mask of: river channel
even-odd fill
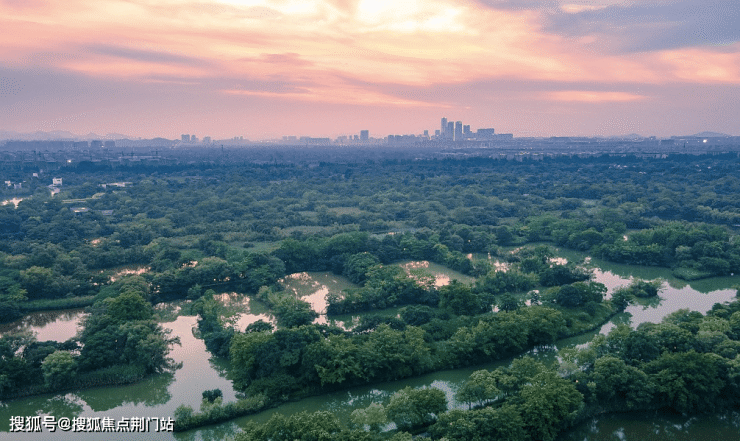
[[[117,420],[126,417],[170,417],[181,403],[198,410],[203,390],[218,388],[223,391],[225,402],[236,400],[236,393],[226,375],[227,361],[210,357],[202,341],[194,336],[196,317],[181,314],[182,301],[158,306],[164,327],[180,338],[182,346],[175,346],[170,356],[183,365],[173,374],[162,374],[130,386],[96,388],[57,394],[36,396],[0,403],[0,439],[10,438],[8,421],[13,416],[52,415],[58,417],[109,417]],[[740,284],[740,276],[708,279],[689,283],[673,278],[667,269],[620,265],[589,258],[584,254],[566,250],[558,250],[559,256],[574,262],[583,262],[594,271],[594,280],[608,286],[608,295],[617,288],[628,285],[633,278],[664,280],[658,299],[641,300],[598,330],[584,335],[559,341],[553,347],[530,351],[531,355],[546,363],[555,363],[557,349],[586,343],[599,332],[607,333],[617,323],[626,323],[634,327],[644,322],[659,322],[666,314],[685,308],[705,313],[715,304],[734,300],[736,291],[731,287]],[[393,393],[405,387],[434,387],[446,392],[450,407],[463,406],[454,400],[455,392],[474,370],[489,369],[510,364],[510,360],[462,369],[437,372],[415,378],[354,388],[285,404],[274,409],[226,423],[184,433],[154,433],[129,434],[124,439],[187,440],[219,440],[236,432],[249,421],[265,422],[275,413],[290,414],[303,411],[327,410],[346,420],[354,409],[365,407],[374,402],[386,402]],[[736,414],[690,418],[658,414],[611,415],[585,423],[562,437],[568,440],[674,440],[737,439],[740,435],[740,418]],[[84,314],[82,310],[32,313],[17,322],[0,326],[0,334],[23,329],[36,332],[38,340],[64,340],[74,335]],[[309,301],[318,310],[326,306],[322,301],[325,293],[354,286],[348,280],[328,273],[302,273],[286,277],[283,285]],[[223,293],[219,297],[240,329],[257,320],[274,321],[268,310],[263,304],[236,293]],[[469,281],[465,276],[439,267],[421,265],[441,283],[454,279]],[[89,440],[118,439],[104,433],[88,433],[56,432],[53,437],[60,440],[84,438]],[[39,433],[13,433],[12,439],[39,439]],[[356,316],[337,317],[335,324],[349,326]],[[326,322],[325,316],[316,321]]]

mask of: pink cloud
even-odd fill
[[[9,1],[0,2],[0,26],[3,30],[3,44],[0,48],[0,69],[41,70],[66,82],[57,89],[74,88],[89,95],[107,89],[129,91],[115,98],[122,120],[139,121],[133,110],[151,104],[152,87],[158,87],[156,107],[175,110],[184,100],[193,103],[180,118],[183,124],[201,124],[215,131],[215,124],[204,120],[209,117],[229,126],[221,130],[244,130],[236,118],[217,117],[218,109],[252,109],[250,102],[281,110],[285,127],[304,124],[303,118],[315,118],[314,130],[339,130],[325,116],[373,120],[376,133],[382,126],[398,134],[400,121],[388,121],[381,115],[392,114],[415,125],[442,112],[459,114],[482,125],[497,120],[525,131],[525,124],[557,128],[566,125],[584,130],[599,127],[592,108],[599,105],[602,121],[611,111],[616,118],[650,109],[645,118],[664,128],[677,118],[659,119],[658,114],[670,114],[681,101],[674,90],[709,87],[718,90],[740,85],[740,45],[732,39],[734,30],[722,28],[711,36],[711,46],[698,36],[681,38],[661,28],[662,41],[650,41],[649,23],[663,23],[656,11],[686,8],[686,1],[662,2],[660,7],[620,6],[606,0],[600,9],[575,7],[583,2],[484,0],[473,2],[437,0],[411,2],[338,0],[305,2],[267,1],[257,6],[242,6],[236,1],[173,1],[121,0],[38,2],[25,6]],[[34,111],[58,118],[69,110],[64,101],[79,99],[45,87],[45,96],[14,97],[14,107],[0,102],[0,120],[8,124],[26,124]],[[721,107],[735,109],[728,93],[712,94]],[[708,9],[708,22],[722,24],[728,21]],[[624,47],[645,47],[644,51],[615,49],[610,37]],[[698,107],[681,118],[703,118]],[[701,23],[687,18],[691,29],[705,29]],[[86,114],[91,125],[104,123],[91,113]],[[637,17],[647,28],[630,24],[629,17]],[[286,110],[292,104],[304,110],[302,114]],[[635,35],[620,30],[619,23],[632,29]],[[25,90],[31,90],[34,79],[29,76]],[[730,111],[722,123],[731,127]],[[549,123],[536,122],[538,117],[549,118]]]

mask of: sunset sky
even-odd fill
[[[240,136],[254,140],[292,135],[333,137],[369,129],[371,135],[434,133],[442,117],[516,136],[619,135],[637,133],[646,136],[686,135],[706,130],[740,135],[740,5],[737,0],[457,0],[204,0],[200,1],[152,0],[0,0],[0,130],[23,132],[65,130],[75,133],[120,133],[132,136],[178,138],[184,133],[221,138]]]

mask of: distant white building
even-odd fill
[[[52,183],[53,186],[62,186],[62,178],[53,178]]]
[[[128,186],[132,185],[132,182],[114,182],[112,183],[100,184],[100,185],[103,189],[107,189],[107,187],[117,187],[124,188]]]

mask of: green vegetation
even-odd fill
[[[198,413],[188,408],[178,409],[178,431],[254,412],[282,401],[371,382],[399,379],[437,370],[499,360],[597,327],[636,298],[657,296],[658,283],[638,281],[605,301],[605,288],[578,266],[557,261],[549,243],[578,250],[615,262],[666,267],[683,280],[740,274],[740,244],[735,231],[740,222],[740,162],[736,155],[639,159],[635,157],[559,158],[520,162],[482,158],[405,160],[359,157],[346,164],[321,160],[309,168],[304,160],[279,159],[256,165],[246,152],[228,165],[200,161],[153,167],[129,166],[58,170],[65,183],[64,193],[51,198],[40,179],[29,181],[27,197],[17,205],[0,206],[0,321],[12,321],[31,309],[89,307],[80,335],[67,342],[38,342],[28,335],[4,335],[0,340],[0,397],[7,397],[89,385],[129,382],[177,368],[166,355],[175,342],[158,323],[153,304],[172,299],[191,299],[190,312],[198,315],[198,330],[211,354],[231,360],[230,377],[247,398],[226,404],[211,390]],[[250,427],[243,439],[269,439],[277,426],[308,439],[404,439],[404,433],[380,434],[380,427],[388,420],[409,431],[428,430],[434,437],[457,439],[548,439],[589,412],[666,407],[682,412],[699,412],[725,406],[736,396],[736,306],[724,306],[703,317],[688,313],[633,332],[619,328],[568,359],[572,368],[564,377],[537,366],[514,366],[497,373],[479,374],[461,396],[472,408],[443,413],[437,392],[406,391],[387,404],[357,413],[351,427],[327,415],[276,416],[270,428]],[[352,331],[312,323],[317,316],[308,303],[280,288],[278,281],[290,273],[327,270],[346,277],[359,287],[328,295],[327,315],[367,312]],[[264,321],[239,330],[224,322],[215,291],[228,288],[263,300],[277,319],[277,329]],[[475,278],[472,284],[453,281],[443,288],[397,265],[405,260],[434,262]],[[469,257],[477,252],[507,263],[507,269],[497,271],[489,260]],[[75,214],[63,200],[77,199],[91,210]],[[100,189],[98,183],[128,181],[127,187]],[[10,180],[30,170],[10,170]],[[398,307],[398,317],[383,310]]]
[[[469,404],[467,409],[447,410],[444,395],[441,390],[406,388],[394,394],[386,404],[376,403],[352,413],[351,420],[343,422],[325,413],[302,413],[289,418],[275,416],[262,425],[251,424],[236,440],[269,440],[277,433],[297,433],[298,429],[321,431],[321,439],[332,440],[358,439],[377,440],[403,439],[423,426],[433,440],[465,441],[469,440],[552,441],[562,432],[578,422],[604,412],[668,409],[686,414],[695,414],[735,408],[740,403],[738,365],[740,350],[740,301],[716,306],[706,315],[682,310],[670,315],[660,324],[645,323],[633,331],[622,324],[608,334],[595,337],[584,349],[573,348],[561,351],[562,363],[550,368],[529,357],[516,358],[509,367],[474,371],[456,394],[457,401]],[[381,427],[391,421],[396,424],[397,431],[380,432]],[[315,416],[321,421],[327,418],[331,425],[307,423]]]
[[[109,297],[96,302],[84,322],[84,328],[79,337],[60,343],[52,341],[38,342],[29,334],[6,335],[0,338],[0,396],[7,397],[69,389],[73,387],[86,387],[109,384],[120,384],[136,381],[149,374],[171,371],[177,367],[167,355],[172,345],[180,342],[176,339],[168,338],[167,333],[153,318],[153,309],[143,296],[129,286],[115,297]]]

